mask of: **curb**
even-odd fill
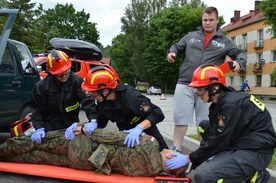
[[[185,136],[183,141],[182,143],[182,147],[186,149],[188,149],[188,151],[194,151],[198,148],[200,143],[199,142],[199,141],[193,139],[187,136]],[[270,178],[268,182],[266,183],[275,183],[276,181],[276,171],[272,170],[268,168],[266,169],[268,170],[270,174]],[[164,138],[166,138],[167,141],[171,144],[173,144],[172,139],[172,138],[165,134],[162,134]]]

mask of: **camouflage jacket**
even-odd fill
[[[47,132],[42,144],[33,143],[29,137],[24,136],[11,138],[0,145],[0,161],[5,161],[23,163],[44,164],[60,166],[83,170],[92,170],[97,173],[104,174],[116,173],[131,176],[155,176],[162,171],[162,158],[159,151],[158,143],[153,137],[143,134],[140,138],[140,145],[133,148],[128,148],[123,144],[126,134],[121,131],[113,131],[105,129],[97,129],[91,136],[81,135],[76,136],[73,141],[69,141],[64,138],[64,130],[54,131]],[[100,143],[95,151],[92,150],[92,141]]]

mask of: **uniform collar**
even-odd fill
[[[58,80],[55,76],[51,75],[49,79],[50,85],[50,91],[56,92],[59,91],[70,91],[71,86],[72,82],[72,75],[71,72],[67,81],[63,83]]]

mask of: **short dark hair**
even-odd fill
[[[206,7],[203,12],[202,14],[207,13],[208,14],[215,13],[217,18],[219,18],[219,14],[217,8],[216,8],[212,6],[208,7]]]

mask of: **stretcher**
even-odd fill
[[[186,177],[180,178],[174,178],[166,176],[148,177],[131,177],[118,174],[105,175],[97,174],[92,171],[77,170],[69,168],[53,166],[51,165],[32,164],[12,163],[4,162],[0,162],[0,172],[6,172],[20,174],[35,176],[42,177],[60,179],[64,180],[79,181],[85,182],[102,183],[142,183],[140,182],[147,183],[191,183],[190,179]]]

